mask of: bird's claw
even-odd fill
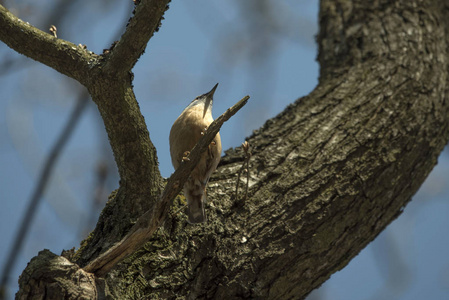
[[[182,160],[183,162],[187,161],[191,161],[190,160],[188,156],[190,155],[190,151],[185,151],[183,154]]]

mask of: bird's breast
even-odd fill
[[[207,128],[213,121],[210,111],[207,111],[203,118],[203,110],[204,106],[200,105],[196,105],[183,111],[171,128],[169,140],[170,140],[170,150],[173,164],[176,169],[179,165],[185,151],[191,151]]]

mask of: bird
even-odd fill
[[[218,82],[210,91],[197,97],[187,106],[176,120],[171,128],[169,137],[170,153],[173,166],[176,170],[187,157],[190,152],[213,121],[212,112],[213,97],[218,84]],[[207,150],[203,153],[198,164],[193,170],[183,187],[183,191],[187,201],[187,207],[186,212],[188,216],[188,222],[192,224],[207,222],[204,206],[206,202],[206,187],[211,175],[216,169],[221,157],[221,141],[220,134],[217,133]]]

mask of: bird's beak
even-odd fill
[[[203,115],[203,119],[213,99],[213,96],[218,85],[218,82],[209,92],[205,94],[206,98],[206,100]]]
[[[208,98],[211,97],[209,98],[213,98],[213,96],[218,85],[218,82],[209,92],[205,94]]]

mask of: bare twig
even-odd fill
[[[118,263],[126,257],[144,245],[164,221],[168,213],[173,200],[179,193],[190,174],[199,161],[202,154],[213,140],[223,124],[247,103],[249,96],[246,96],[236,104],[230,108],[212,123],[208,128],[205,135],[202,136],[189,155],[190,160],[183,162],[180,166],[168,180],[167,184],[160,197],[159,201],[156,205],[153,210],[145,212],[137,221],[128,234],[119,242],[84,267],[85,271],[94,273],[98,276],[103,276],[107,273]]]
[[[249,161],[251,157],[250,145],[248,141],[244,141],[246,142],[242,143],[242,147],[245,153],[245,159],[238,173],[236,188],[235,197],[236,202],[238,202],[238,193],[240,182],[241,175],[244,169],[247,173],[247,178],[244,201],[246,201],[248,192],[249,182],[249,173],[250,175],[249,166]]]
[[[245,141],[243,144],[243,148],[246,154],[246,165],[247,179],[245,192],[245,196],[244,201],[246,201],[247,200],[249,184],[250,170],[249,162],[252,155],[251,151],[250,150],[250,146],[249,142]]]
[[[246,159],[240,168],[239,172],[238,173],[236,187],[235,196],[235,200],[238,201],[238,197],[240,182],[241,175],[245,166],[245,165]]]
[[[19,230],[15,238],[13,245],[10,249],[6,263],[2,271],[0,282],[0,290],[5,290],[9,279],[9,275],[15,264],[17,257],[20,252],[32,221],[43,194],[44,193],[56,162],[63,149],[70,137],[80,118],[85,108],[89,98],[85,92],[82,92],[65,126],[49,154],[39,177],[39,180],[34,190],[25,214],[23,217]]]

